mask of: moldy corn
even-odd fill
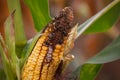
[[[22,77],[21,75],[22,80],[56,80],[54,79],[58,80],[57,77],[58,73],[57,72],[58,67],[60,67],[60,63],[61,63],[64,56],[66,42],[69,36],[69,34],[72,28],[71,24],[73,20],[73,12],[71,8],[69,7],[64,8],[62,11],[59,12],[58,16],[57,16],[43,29],[42,34],[39,38],[32,51],[25,64],[24,65],[22,72]]]

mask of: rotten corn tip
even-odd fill
[[[72,22],[74,18],[73,11],[74,10],[70,7],[65,7],[62,11],[61,10],[55,18],[57,18],[55,19],[59,18],[57,19],[62,18],[69,21],[70,22]]]

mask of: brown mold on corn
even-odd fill
[[[54,80],[55,78],[56,71],[59,65],[60,64],[64,54],[64,46],[66,45],[66,41],[69,35],[69,33],[71,30],[72,29],[71,24],[73,20],[73,12],[71,8],[69,7],[64,8],[61,12],[60,10],[60,13],[48,24],[42,32],[42,34],[39,38],[31,53],[26,62],[26,63],[23,68],[22,75],[22,80]]]

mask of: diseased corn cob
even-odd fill
[[[72,28],[71,25],[71,24],[73,20],[73,13],[71,8],[69,7],[67,7],[61,11],[60,12],[46,27],[42,32],[42,34],[39,38],[31,53],[26,62],[23,68],[22,75],[22,80],[55,80],[55,77],[57,73],[56,73],[59,65],[60,68],[60,64],[63,58],[64,58],[65,46],[66,44],[67,46],[67,41]]]

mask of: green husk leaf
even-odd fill
[[[101,66],[102,66],[102,64],[114,61],[120,59],[120,53],[119,55],[120,49],[120,36],[118,36],[111,44],[96,55],[92,58],[91,58],[86,62],[85,63],[82,67],[81,64],[78,69],[76,71],[78,72],[79,69],[80,76],[79,80],[94,80],[94,79],[99,71]]]
[[[80,36],[84,31],[85,34],[92,33],[100,32],[104,32],[108,30],[112,27],[113,24],[115,24],[115,22],[119,19],[120,15],[120,0],[114,0],[114,1],[102,10],[99,12],[94,16],[89,19],[81,25],[78,27],[78,36]]]
[[[6,80],[6,76],[2,66],[0,66],[0,79],[2,80]]]
[[[86,62],[85,61],[85,65],[84,63],[82,67],[80,64],[79,68],[74,71],[74,73],[75,73],[76,70],[77,72],[77,74],[75,74],[71,73],[73,74],[70,76],[76,77],[74,76],[80,74],[79,80],[94,80],[94,79],[98,73],[100,69],[100,68],[102,65],[102,64],[114,61],[120,59],[120,53],[119,55],[120,49],[120,36],[118,36],[109,46],[105,48],[100,52],[98,54],[91,58]]]
[[[19,80],[20,80],[20,71],[19,64],[19,60],[16,54],[15,49],[15,42],[14,31],[13,27],[14,29],[14,11],[7,19],[5,22],[5,37],[7,48],[9,55],[8,57],[10,57],[12,68],[12,70],[16,72],[18,79]]]
[[[31,0],[25,0],[25,1],[29,8],[31,12],[33,19],[36,30],[38,31],[42,30],[44,26],[48,24],[48,23],[51,19],[49,12],[48,4],[48,0],[33,0],[35,1]],[[44,8],[43,9],[43,7],[44,7]]]
[[[101,64],[84,64],[81,68],[80,72],[80,76],[79,80],[94,80],[102,66]]]
[[[100,70],[102,66],[102,64],[84,64],[80,66],[70,74],[66,80],[94,80]]]
[[[119,19],[120,15],[120,0],[116,0],[114,1],[109,5],[101,11],[94,16],[89,19],[81,25],[78,28],[78,34],[77,38],[78,37],[84,32],[85,34],[98,32],[102,32],[106,31],[111,28],[114,23],[115,25],[115,22]],[[119,43],[120,43],[119,40],[120,42],[119,36],[112,44],[99,53],[94,57],[90,59],[82,66],[80,65],[78,69],[75,70],[76,72],[76,75],[78,75],[80,76],[77,76],[77,80],[79,77],[79,80],[94,80],[99,71],[101,66],[102,66],[101,64],[117,60],[118,59],[120,59],[119,56],[120,56],[119,53],[120,52],[119,49],[120,51],[119,46],[120,46]],[[73,76],[75,77],[74,71],[73,74],[74,74]]]
[[[6,48],[6,45],[3,38],[1,34],[0,35],[0,42],[4,48],[5,46]]]
[[[7,80],[15,80],[16,77],[13,71],[10,63],[6,56],[1,44],[0,42],[0,53],[2,61],[4,71],[6,75]]]
[[[9,11],[11,14],[15,9],[14,18],[14,27],[15,31],[14,29],[15,33],[15,41],[17,56],[18,54],[19,58],[22,51],[23,48],[27,42],[24,30],[24,26],[22,16],[21,9],[20,0],[7,0]]]
[[[112,43],[101,51],[96,55],[88,60],[86,63],[97,64],[107,63],[110,62],[120,59],[120,36],[118,36]]]
[[[96,55],[88,60],[86,63],[86,64],[83,65],[81,70],[80,73],[80,80],[88,80],[89,79],[90,80],[94,80],[94,78],[95,78],[97,74],[100,69],[100,68],[102,65],[101,64],[110,62],[120,59],[120,53],[119,55],[120,49],[120,36],[118,36],[111,44]],[[87,78],[86,77],[87,75]]]

